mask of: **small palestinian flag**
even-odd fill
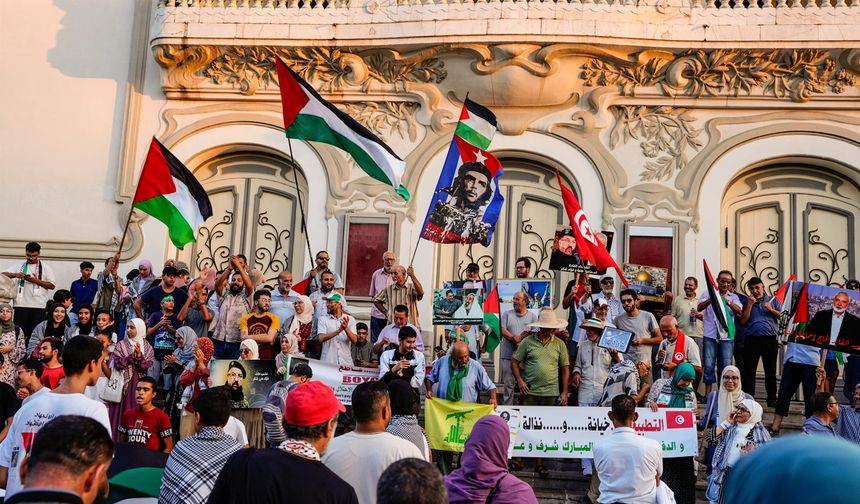
[[[497,127],[497,121],[494,113],[487,108],[472,101],[466,98],[454,134],[476,147],[482,150],[487,150],[496,131]]]
[[[487,336],[487,352],[492,352],[500,343],[502,338],[500,320],[500,304],[497,285],[493,282],[490,292],[485,298],[483,306],[483,322],[489,328],[489,332]]]
[[[715,315],[716,322],[719,340],[734,340],[736,331],[734,320],[726,301],[720,294],[713,276],[712,275],[706,261],[703,260],[705,277],[710,300],[711,302],[710,307]]]
[[[187,244],[196,241],[197,230],[213,213],[211,204],[206,192],[190,171],[165,147],[157,139],[153,138],[137,187],[132,206],[154,217],[166,225],[172,243],[180,250]]]
[[[279,57],[275,57],[281,97],[286,137],[310,141],[326,143],[341,149],[351,156],[358,166],[370,177],[392,187],[401,198],[408,201],[410,197],[409,192],[401,183],[405,168],[405,162],[385,143],[365,127],[321,97],[307,82],[285,65]]]
[[[801,289],[794,311],[794,317],[791,325],[789,329],[789,336],[788,341],[792,342],[799,336],[803,337],[806,333],[806,328],[809,321],[808,284],[804,283]]]
[[[309,277],[297,283],[292,285],[291,289],[301,295],[308,295],[308,292],[310,285],[311,278]]]

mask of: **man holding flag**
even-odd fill
[[[703,312],[703,329],[704,333],[703,346],[704,350],[703,363],[703,373],[706,386],[705,397],[710,393],[717,377],[725,366],[731,365],[734,345],[735,318],[742,313],[742,306],[739,297],[735,294],[728,291],[734,277],[729,270],[720,270],[715,283],[705,263],[705,278],[708,289],[700,296],[697,311]],[[713,303],[722,303],[715,307]]]

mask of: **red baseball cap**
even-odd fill
[[[342,413],[346,411],[345,407],[336,397],[330,387],[319,381],[311,381],[300,385],[287,394],[284,419],[288,424],[299,426],[310,426],[317,425],[332,419],[338,412]]]

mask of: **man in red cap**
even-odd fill
[[[279,504],[286,498],[289,502],[358,504],[356,493],[350,485],[320,462],[320,457],[327,449],[336,431],[338,414],[345,412],[345,408],[338,400],[328,386],[316,380],[299,385],[287,395],[284,419],[284,425],[287,437],[278,450],[248,448],[235,453],[224,466],[230,469],[222,471],[216,482],[209,500],[210,504],[230,503]]]

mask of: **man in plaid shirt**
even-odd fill
[[[196,435],[182,440],[177,444],[171,453],[166,465],[159,497],[159,503],[194,504],[203,504],[207,501],[218,476],[230,456],[242,447],[235,440],[223,431],[223,426],[227,423],[230,413],[230,394],[223,386],[203,390],[194,402]]]

